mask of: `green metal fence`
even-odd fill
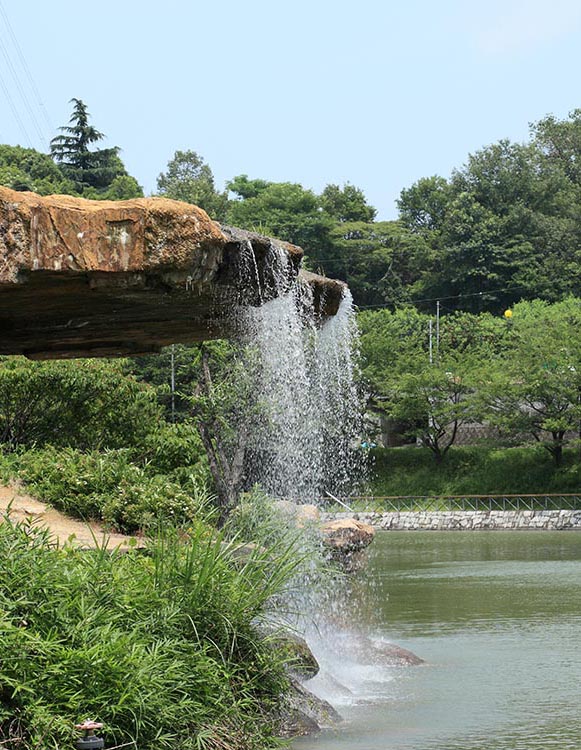
[[[377,496],[355,496],[341,499],[345,506],[354,511],[364,512],[445,511],[475,511],[574,510],[581,510],[581,494],[513,495],[465,495],[436,497],[400,496],[385,497]],[[329,510],[339,511],[347,509],[325,497],[321,503]]]

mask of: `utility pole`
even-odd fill
[[[429,320],[429,363],[433,365],[433,320],[431,317]]]
[[[439,362],[440,335],[440,302],[441,301],[437,300],[436,307],[436,361]]]
[[[171,415],[172,423],[175,423],[175,346],[176,345],[172,344],[171,349]]]

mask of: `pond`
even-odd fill
[[[381,532],[371,547],[368,567],[349,583],[348,606],[331,606],[326,625],[310,635],[322,672],[306,686],[338,707],[345,720],[340,728],[293,742],[294,750],[484,750],[528,750],[553,748],[581,750],[581,533],[571,532]],[[380,657],[386,642],[396,643],[420,656],[426,663],[418,666],[390,666]]]

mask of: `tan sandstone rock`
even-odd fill
[[[354,518],[343,518],[338,520],[329,521],[322,525],[321,529],[323,534],[325,543],[333,550],[338,550],[344,553],[360,551],[368,546],[373,540],[375,533],[373,527]]]
[[[67,196],[42,196],[0,188],[0,354],[24,354],[32,358],[57,358],[83,356],[116,356],[154,351],[170,343],[185,343],[236,335],[236,320],[231,311],[240,304],[261,305],[282,291],[272,261],[274,248],[280,248],[287,257],[286,274],[289,285],[297,276],[303,252],[298,246],[218,224],[197,206],[161,198],[147,198],[124,201],[93,201]],[[302,281],[313,289],[315,312],[323,318],[336,313],[345,285],[309,274]]]

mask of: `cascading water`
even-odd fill
[[[256,407],[249,416],[252,424],[249,452],[252,457],[252,477],[269,495],[313,502],[327,491],[334,493],[346,493],[359,476],[361,452],[356,449],[361,433],[361,402],[356,383],[355,350],[356,330],[351,296],[347,288],[337,314],[322,324],[315,319],[309,287],[296,280],[289,285],[288,256],[282,248],[273,244],[269,261],[269,282],[275,286],[276,298],[258,307],[246,307],[241,320],[249,343],[248,367],[252,369],[257,397]]]
[[[361,477],[364,464],[361,448],[363,404],[357,381],[357,330],[351,294],[346,287],[337,313],[325,320],[317,319],[311,286],[291,278],[287,251],[273,243],[259,270],[249,242],[244,252],[242,272],[258,283],[261,305],[241,303],[238,315],[238,327],[244,350],[245,367],[253,384],[254,402],[246,407],[247,430],[247,485],[258,483],[268,495],[300,502],[316,502],[327,493],[344,496],[352,492]],[[343,655],[343,671],[335,671],[336,654],[323,645],[334,640],[341,630],[328,615],[327,606],[334,597],[312,585],[318,574],[306,572],[300,601],[294,604],[306,615],[294,623],[296,627],[306,633],[322,663],[322,672],[316,687],[321,694],[326,694],[338,703],[343,690],[350,700],[357,686],[351,677],[361,674],[356,658],[347,664]],[[322,616],[314,623],[312,617],[314,610]],[[321,637],[332,631],[333,637]]]
[[[358,335],[351,292],[346,288],[338,312],[315,332],[311,358],[311,398],[313,411],[317,414],[318,440],[321,454],[319,484],[322,490],[336,494],[346,494],[361,479],[362,453],[356,449],[356,443],[361,441],[363,408],[361,395],[357,382],[356,360],[358,353],[356,345]]]

